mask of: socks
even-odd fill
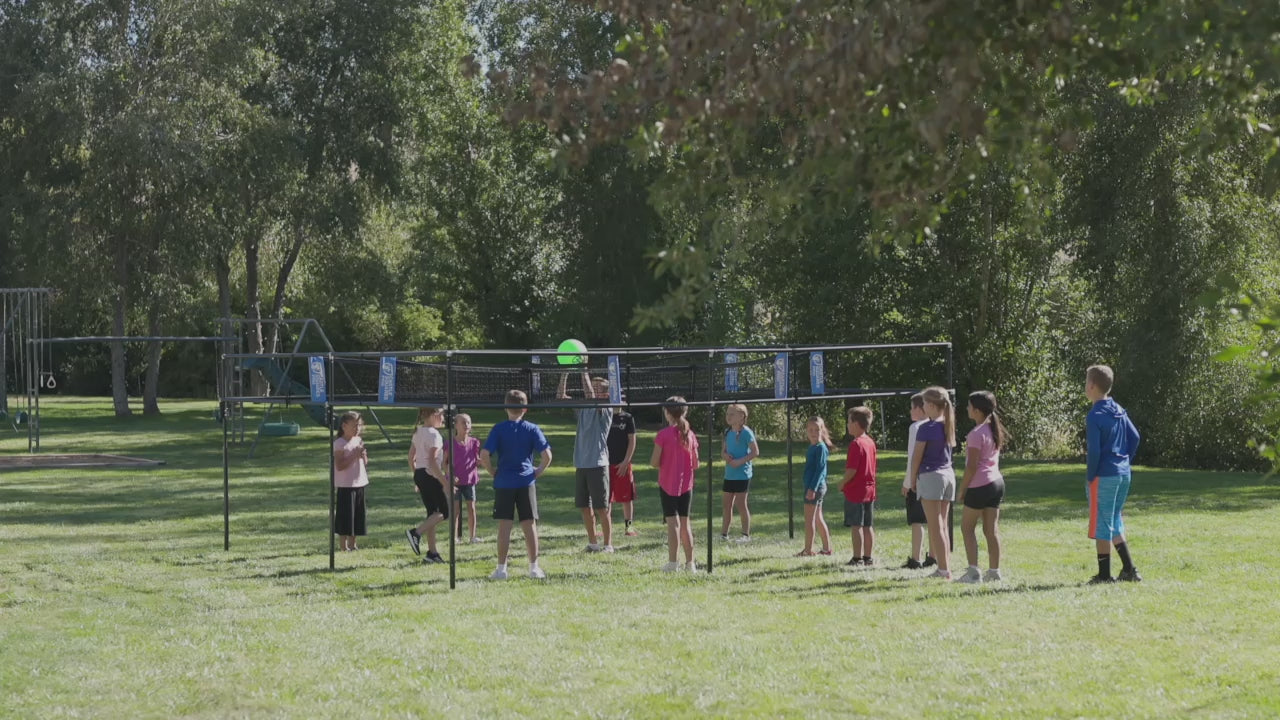
[[[1102,577],[1111,577],[1110,564],[1110,553],[1105,554],[1098,554],[1097,559],[1099,570],[1098,575]]]
[[[497,568],[500,571],[506,571],[507,569],[507,563],[503,562],[504,563],[498,563]]]
[[[1122,569],[1126,571],[1132,571],[1134,568],[1127,545],[1127,541],[1113,545],[1122,562]]]

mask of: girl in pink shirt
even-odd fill
[[[336,507],[333,532],[339,536],[340,548],[345,551],[357,551],[356,536],[366,536],[365,489],[369,482],[366,468],[368,457],[361,435],[363,426],[360,414],[356,412],[346,412],[340,418],[340,436],[333,443],[334,467],[334,484],[336,488]]]
[[[998,529],[999,509],[1005,493],[1004,479],[999,469],[1000,450],[1007,442],[1008,434],[998,416],[996,397],[988,391],[977,391],[968,396],[968,416],[977,425],[966,437],[966,455],[965,472],[958,491],[958,500],[963,505],[962,532],[969,568],[958,581],[964,583],[977,583],[1003,580],[1000,570],[1001,545]],[[981,519],[987,544],[989,557],[989,568],[984,578],[978,565],[977,523]]]
[[[657,434],[650,464],[658,469],[658,479],[662,508],[668,531],[668,562],[662,569],[667,572],[685,569],[690,572],[698,572],[693,557],[693,536],[689,518],[695,472],[699,465],[699,448],[697,439],[687,420],[688,405],[683,397],[674,396],[666,399],[663,410],[668,426]],[[677,561],[678,545],[684,548],[685,562],[683,566]]]

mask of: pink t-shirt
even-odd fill
[[[355,488],[367,486],[369,483],[364,458],[357,457],[355,461],[344,470],[338,467],[335,460],[335,486],[342,488]],[[334,442],[333,447],[336,452],[347,449],[349,442],[346,438],[339,437]],[[355,447],[363,447],[363,440],[357,436],[351,440],[350,444]]]
[[[966,449],[977,451],[977,468],[968,487],[973,488],[986,486],[1002,479],[1002,475],[999,469],[999,458],[1000,452],[995,444],[990,425],[984,422],[969,432],[966,438]]]
[[[464,443],[454,439],[453,446],[452,463],[456,486],[473,486],[478,484],[478,458],[480,450],[480,441],[474,437],[468,437]]]
[[[658,432],[654,442],[662,451],[659,463],[658,483],[661,489],[669,495],[676,496],[689,492],[693,489],[695,471],[699,464],[698,454],[699,448],[696,436],[692,431],[688,431],[688,447],[682,446],[676,426],[669,426]]]

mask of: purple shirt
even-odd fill
[[[473,486],[478,484],[478,458],[480,450],[480,441],[474,437],[468,437],[465,443],[454,440],[453,445],[452,466],[456,486]]]
[[[966,446],[968,451],[977,451],[976,470],[970,481],[969,488],[974,488],[986,486],[1003,479],[999,467],[999,460],[1000,450],[996,447],[990,425],[984,422],[969,432],[966,438]]]
[[[917,431],[916,439],[917,443],[924,444],[924,452],[918,472],[934,472],[952,469],[952,451],[947,443],[944,423],[936,420],[928,420]]]

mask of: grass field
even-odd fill
[[[904,459],[882,455],[876,570],[845,569],[849,544],[836,501],[826,513],[838,540],[835,558],[793,558],[801,543],[787,538],[784,446],[767,442],[752,497],[756,541],[746,546],[718,546],[714,575],[668,575],[653,473],[640,474],[639,538],[619,538],[615,556],[586,556],[584,534],[572,502],[570,417],[535,412],[559,458],[539,484],[547,582],[528,580],[517,534],[511,580],[492,583],[494,522],[486,519],[491,491],[482,479],[481,546],[459,546],[458,590],[448,591],[448,566],[425,566],[408,550],[401,533],[422,513],[404,467],[410,415],[386,411],[400,447],[387,448],[370,429],[370,533],[360,553],[339,554],[337,572],[327,570],[327,433],[311,426],[298,438],[267,439],[252,462],[233,449],[231,551],[222,550],[221,434],[209,403],[168,403],[163,418],[113,421],[105,400],[59,399],[44,405],[45,451],[131,453],[168,462],[157,470],[27,471],[0,474],[0,716],[7,717],[754,717],[1263,717],[1280,715],[1279,483],[1251,475],[1139,469],[1127,516],[1136,561],[1147,579],[1142,585],[1082,586],[1095,567],[1084,527],[1083,470],[1075,464],[1010,463],[1004,523],[1006,583],[973,587],[940,584],[899,569],[909,539],[897,490]],[[0,433],[0,454],[25,451],[25,441],[6,427]],[[698,556],[704,558],[705,518],[696,521]],[[641,436],[641,458],[652,448],[650,433]]]

